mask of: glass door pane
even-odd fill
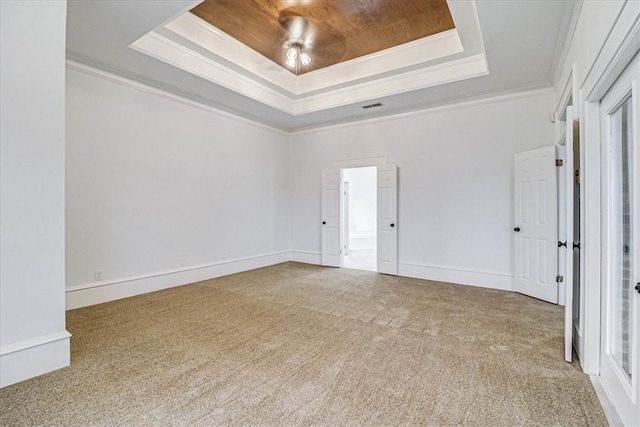
[[[631,166],[632,154],[632,137],[631,133],[632,119],[632,103],[630,97],[616,110],[610,116],[611,158],[612,162],[611,167],[611,198],[612,213],[611,236],[611,284],[609,298],[609,352],[630,382],[632,377],[631,367],[632,355],[631,337],[633,331],[631,307],[634,288],[631,275],[633,254],[632,239],[631,193],[632,173]]]

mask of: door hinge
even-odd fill
[[[556,159],[555,163],[556,165],[556,167],[562,167],[563,165],[563,160],[561,159]]]
[[[556,282],[558,283],[562,283],[564,281],[564,277],[561,275],[557,275],[556,278]]]

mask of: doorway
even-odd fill
[[[343,248],[344,258],[343,267],[347,268],[372,271],[377,271],[377,187],[376,183],[377,175],[377,167],[361,167],[357,168],[343,169],[343,176],[344,188],[343,219],[344,227]]]
[[[375,224],[375,267],[372,271],[392,275],[398,275],[398,166],[392,163],[388,164],[380,163],[373,167],[368,164],[358,164],[349,165],[352,169],[372,167],[375,186],[375,201],[374,208],[369,210],[375,215],[375,221],[368,222]],[[343,175],[347,167],[343,167],[339,169],[324,169],[321,174],[321,243],[322,247],[321,258],[321,265],[331,267],[344,267],[345,249],[354,249],[345,247],[345,196]],[[353,199],[353,178],[349,185],[350,189],[348,199]],[[353,209],[349,211],[349,216],[354,216]]]

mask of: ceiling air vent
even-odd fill
[[[382,107],[382,105],[379,101],[378,103],[362,106],[363,109],[369,109],[373,108]]]

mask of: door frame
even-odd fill
[[[343,174],[343,170],[348,169],[366,167],[376,167],[378,171],[382,167],[390,164],[386,156],[381,156],[379,157],[360,158],[340,160],[334,162],[331,169],[339,169],[342,177]],[[344,226],[344,209],[341,208],[340,212],[341,226],[341,234],[343,234]],[[340,191],[340,200],[342,207],[344,203],[344,191]],[[344,249],[341,252],[341,267],[344,257]],[[399,192],[397,196],[397,206],[399,206]],[[399,185],[399,177],[397,177],[397,182]],[[378,231],[376,226],[376,236]],[[376,186],[378,185],[376,177]],[[396,258],[397,256],[397,247],[396,249]],[[343,178],[341,178],[341,182],[343,182]],[[399,265],[398,260],[397,263]]]
[[[603,98],[614,97],[605,103],[600,102],[600,118],[605,117],[604,124],[601,119],[601,137],[602,157],[601,161],[602,207],[601,213],[602,249],[601,272],[602,270],[600,344],[600,376],[614,407],[620,400],[628,402],[627,394],[631,396],[632,405],[637,405],[639,389],[638,372],[634,372],[632,381],[628,384],[623,374],[612,360],[605,350],[610,342],[607,319],[612,282],[613,262],[611,203],[612,193],[612,153],[613,147],[609,137],[603,136],[609,130],[610,122],[610,114],[619,108],[625,100],[631,97],[633,110],[632,139],[631,144],[634,150],[629,161],[634,167],[634,175],[631,179],[632,183],[636,181],[638,176],[638,167],[639,125],[638,114],[640,103],[640,93],[638,85],[640,78],[640,53],[631,63],[627,64],[617,80],[607,91]],[[639,299],[634,291],[630,289],[632,307],[635,306],[635,314],[636,318],[631,320],[631,324],[637,324]],[[638,212],[639,203],[636,196],[638,192],[637,185],[632,185],[632,212]],[[631,270],[635,275],[630,278],[632,287],[638,279],[636,254],[633,254]],[[636,336],[632,337],[634,345],[632,351],[636,358],[640,347]],[[633,240],[632,245],[637,246],[638,240],[632,233]],[[624,77],[623,84],[617,86],[619,79]]]
[[[640,45],[640,23],[635,20],[639,6],[637,2],[626,2],[623,7],[618,21],[603,45],[588,74],[582,78],[581,84],[573,88],[574,100],[579,100],[580,121],[581,191],[582,196],[581,205],[582,222],[581,227],[581,281],[584,298],[580,313],[584,313],[584,357],[581,361],[584,372],[591,375],[600,375],[601,274],[601,259],[602,253],[601,228],[602,211],[601,188],[601,172],[602,148],[600,132],[600,101],[637,53]]]

